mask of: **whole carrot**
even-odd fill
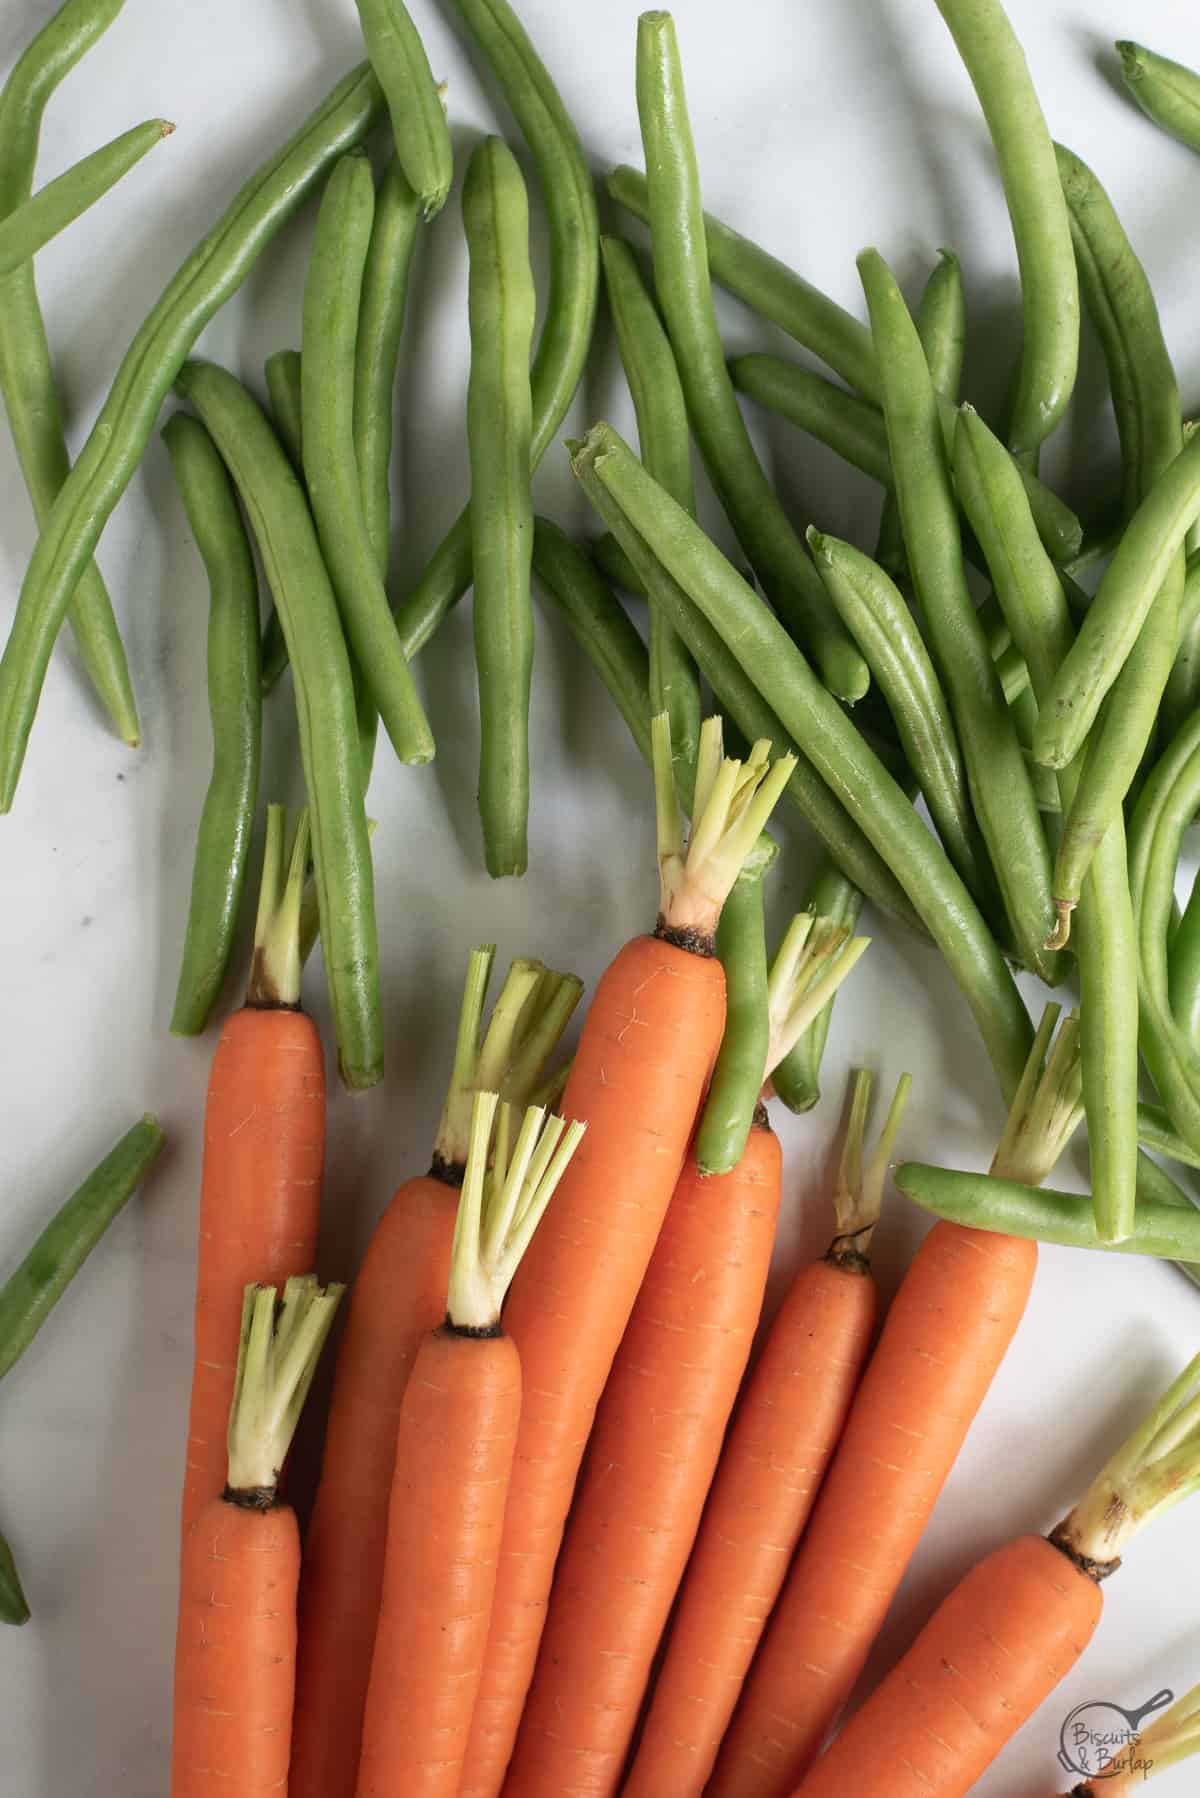
[[[278,1500],[278,1479],[343,1288],[320,1288],[312,1275],[288,1280],[281,1298],[273,1286],[246,1287],[235,1390],[229,1414],[226,1485],[202,1509],[184,1545],[174,1693],[174,1725],[170,1798],[212,1798],[286,1792],[292,1717],[300,1543],[295,1513]]]
[[[456,1798],[487,1640],[497,1563],[521,1406],[521,1368],[517,1350],[499,1321],[504,1293],[586,1127],[529,1107],[514,1142],[514,1115],[495,1093],[479,1092],[474,1099],[468,1155],[456,1225],[443,1322],[423,1336],[402,1402],[388,1517],[386,1564],[363,1731],[358,1798]]]
[[[684,1159],[700,1100],[718,1049],[724,1018],[724,977],[711,947],[722,904],[795,764],[786,756],[768,768],[768,743],[757,743],[745,764],[722,759],[720,720],[704,724],[695,781],[694,826],[686,850],[674,780],[669,725],[663,715],[652,725],[662,909],[655,935],[637,938],[621,950],[602,978],[586,1020],[562,1103],[564,1115],[589,1123],[589,1134],[513,1284],[505,1321],[523,1359],[526,1394],[502,1547],[491,1633],[461,1789],[464,1798],[500,1790],[536,1659],[556,1557],[593,1415],[637,1295]]]
[[[428,1172],[401,1184],[376,1228],[352,1291],[337,1363],[320,1483],[306,1538],[300,1597],[300,1627],[291,1798],[353,1798],[357,1782],[363,1719],[383,1582],[388,1511],[402,1403],[421,1342],[443,1320],[456,1214],[468,1155],[473,1092],[488,1087],[520,1106],[529,1103],[582,991],[580,981],[525,959],[512,963],[485,1033],[482,1023],[495,947],[472,951],[460,1016],[453,1070]]]
[[[754,1653],[846,1419],[872,1337],[878,1300],[869,1262],[870,1246],[909,1080],[900,1082],[876,1151],[864,1171],[862,1145],[872,1078],[863,1071],[856,1079],[850,1122],[834,1193],[836,1232],[825,1256],[800,1270],[791,1286],[745,1388],[717,1469],[623,1798],[701,1798]]]
[[[289,859],[285,850],[286,809],[270,806],[252,967],[244,1007],[227,1021],[215,1051],[206,1100],[194,1334],[194,1358],[182,1510],[183,1538],[209,1501],[219,1495],[225,1481],[225,1438],[240,1339],[242,1293],[250,1282],[274,1285],[311,1268],[315,1256],[325,1135],[325,1076],[317,1025],[300,1010],[299,908],[309,846],[307,812],[300,815]]]
[[[612,1795],[617,1788],[656,1652],[690,1552],[759,1318],[781,1200],[781,1151],[761,1102],[739,1160],[726,1174],[705,1174],[694,1146],[681,1173],[601,1401],[558,1565],[539,1657],[505,1789],[514,1798],[555,1798],[562,1792]],[[830,943],[807,912],[796,918],[777,959],[769,1009],[772,1043],[758,1050],[755,1089],[821,1008],[867,942],[858,938],[850,953],[840,931]],[[727,1036],[743,1024],[732,1007]]]

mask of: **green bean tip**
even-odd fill
[[[1054,899],[1056,921],[1053,930],[1047,935],[1044,945],[1045,949],[1051,952],[1063,949],[1068,945],[1071,933],[1072,914],[1075,907],[1075,901]]]

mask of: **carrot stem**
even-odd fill
[[[992,1175],[1037,1187],[1048,1177],[1084,1118],[1082,1071],[1078,1016],[1070,1013],[1054,1038],[1062,1007],[1050,1002],[1044,1011],[990,1169]]]
[[[311,837],[308,808],[300,810],[289,853],[287,846],[287,809],[281,805],[268,805],[262,881],[256,923],[254,952],[247,990],[247,1006],[265,1009],[294,1009],[299,1006],[303,961],[301,953],[301,902],[308,868]]]
[[[335,1312],[345,1288],[339,1284],[321,1288],[314,1275],[292,1277],[286,1283],[281,1301],[274,1286],[248,1285],[244,1292],[242,1331],[228,1434],[228,1498],[251,1497],[265,1509],[275,1502],[279,1476]]]
[[[764,1079],[788,1055],[796,1042],[833,996],[870,944],[868,936],[852,937],[832,920],[806,912],[795,915],[778,949],[768,980],[768,1003],[770,1022],[769,1050]]]
[[[881,1211],[884,1185],[912,1084],[911,1076],[905,1072],[897,1083],[889,1110],[871,1158],[865,1161],[865,1136],[874,1077],[868,1069],[859,1069],[854,1076],[850,1115],[833,1191],[836,1222],[833,1254],[843,1257],[849,1252],[866,1259],[869,1255],[873,1233]]]

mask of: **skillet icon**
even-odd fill
[[[1067,1717],[1060,1732],[1059,1762],[1066,1771],[1094,1778],[1112,1761],[1117,1762],[1102,1776],[1109,1777],[1128,1770],[1128,1763],[1121,1765],[1123,1751],[1136,1749],[1139,1731],[1145,1719],[1173,1701],[1174,1693],[1164,1687],[1139,1708],[1130,1710],[1108,1701],[1092,1701],[1076,1707]]]

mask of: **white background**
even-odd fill
[[[208,746],[203,664],[207,592],[157,437],[100,546],[136,678],[147,745],[131,754],[105,733],[66,644],[54,658],[14,813],[0,824],[0,942],[4,943],[1,1270],[15,1263],[49,1212],[144,1108],[158,1111],[171,1135],[170,1153],[0,1394],[0,1520],[17,1552],[35,1617],[26,1630],[0,1632],[0,1780],[7,1798],[161,1798],[167,1787],[177,1514],[186,1409],[202,1102],[213,1038],[186,1044],[167,1035]],[[538,611],[531,872],[521,883],[490,884],[482,871],[473,795],[477,747],[469,611],[454,615],[419,664],[440,750],[432,770],[401,770],[382,738],[373,786],[388,1063],[386,1083],[367,1098],[332,1097],[322,1270],[346,1277],[396,1181],[426,1164],[448,1062],[460,978],[469,945],[484,937],[594,979],[617,944],[654,917],[650,786],[619,720],[556,620]],[[875,242],[915,296],[939,244],[963,256],[971,316],[966,392],[986,407],[998,404],[1016,343],[1016,267],[998,183],[973,96],[931,0],[679,0],[678,21],[707,203],[858,311],[855,252]],[[51,104],[39,174],[43,180],[141,117],[166,114],[179,132],[38,263],[75,444],[89,426],[136,323],[241,181],[361,54],[351,0],[133,4]],[[1200,1294],[1171,1266],[1049,1249],[1021,1332],[946,1489],[872,1664],[878,1675],[957,1574],[1008,1533],[1052,1526],[1171,1373],[1200,1346]],[[1200,27],[1185,0],[1011,0],[1053,130],[1097,167],[1148,266],[1189,405],[1200,391],[1200,161],[1158,134],[1120,91],[1110,41],[1125,33],[1200,64]],[[874,947],[840,1003],[825,1065],[827,1101],[810,1117],[776,1119],[788,1152],[779,1277],[828,1238],[827,1159],[850,1066],[915,1075],[902,1153],[964,1166],[986,1165],[1002,1119],[994,1081],[965,1007],[935,953],[873,918]],[[1084,1662],[977,1789],[983,1794],[1052,1793],[1072,1783],[1054,1768],[1059,1724],[1075,1703],[1104,1697],[1134,1707],[1164,1684],[1180,1692],[1200,1679],[1196,1507],[1156,1524],[1106,1591],[1106,1617]],[[399,407],[404,522],[397,535],[396,570],[414,572],[464,498],[465,260],[456,192],[418,256]],[[523,0],[522,9],[597,167],[641,159],[632,84],[637,0]],[[260,389],[264,356],[298,340],[310,212],[288,229],[201,345]],[[879,495],[822,451],[780,427],[762,439],[796,517],[873,544]],[[1096,345],[1087,336],[1078,400],[1047,461],[1077,502],[1094,504],[1113,487],[1116,449]],[[510,127],[437,4],[415,0],[435,71],[448,79],[459,166],[479,132]],[[34,537],[15,459],[0,430],[0,611],[8,618]],[[300,797],[287,685],[267,708],[263,796]],[[606,322],[572,421],[629,417]],[[890,1290],[925,1225],[894,1193],[879,1238],[879,1270]],[[589,524],[558,447],[537,478],[538,505],[569,524]],[[791,819],[773,896],[777,919],[797,905],[813,848]],[[50,0],[9,0],[0,10],[0,69],[51,13]],[[722,300],[730,347],[772,343],[772,333]],[[1160,1780],[1163,1798],[1196,1790],[1186,1767]],[[326,1016],[318,964],[305,998]]]

